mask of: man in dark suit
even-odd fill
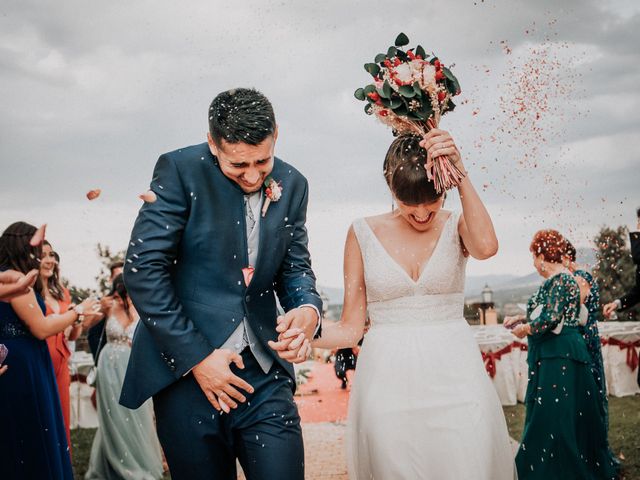
[[[618,310],[622,311],[631,308],[640,302],[640,207],[637,210],[637,231],[629,233],[632,258],[636,266],[635,284],[624,296],[609,303],[603,307],[603,313],[606,319],[611,317],[614,312]],[[640,367],[638,370],[637,382],[640,387]]]
[[[124,272],[125,283],[141,319],[136,330],[120,403],[135,409],[153,395],[158,431],[173,479],[236,479],[236,458],[249,479],[304,479],[304,455],[299,416],[293,398],[296,377],[291,363],[305,360],[311,339],[319,334],[322,301],[316,290],[305,225],[308,196],[308,182],[294,167],[273,156],[278,133],[272,106],[262,94],[252,89],[238,89],[220,93],[210,105],[208,142],[161,155],[154,170],[147,202],[141,209],[133,229]],[[294,337],[278,342],[276,296],[296,330]]]
[[[624,296],[609,303],[604,306],[603,311],[606,318],[610,317],[612,313],[618,310],[626,310],[640,303],[640,208],[637,208],[637,214],[638,218],[637,231],[629,233],[632,259],[636,266],[636,279],[635,284]]]

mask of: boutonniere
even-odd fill
[[[282,192],[282,188],[280,184],[275,180],[271,177],[267,177],[267,178],[264,184],[265,190],[265,198],[262,209],[261,214],[264,218],[271,202],[277,202],[281,198]]]

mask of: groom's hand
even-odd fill
[[[276,351],[279,357],[292,363],[300,363],[306,360],[311,352],[311,341],[316,330],[319,319],[316,311],[312,308],[303,306],[298,308],[292,309],[283,316],[278,317],[276,331],[280,334],[277,342],[269,341],[269,346]]]
[[[243,359],[239,354],[227,349],[216,349],[208,356],[193,368],[192,372],[197,382],[209,401],[217,411],[222,410],[229,414],[230,408],[237,408],[237,402],[245,402],[247,398],[234,387],[242,389],[249,393],[253,393],[254,390],[252,386],[242,379],[234,374],[228,366],[233,362],[239,369],[244,369]]]

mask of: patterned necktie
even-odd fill
[[[256,222],[250,203],[250,195],[244,195],[245,211],[247,229],[246,233],[247,241],[256,223]],[[240,347],[239,351],[241,351],[247,346],[249,346],[250,342],[248,336],[246,325],[243,329],[242,343]]]
[[[256,222],[253,211],[250,204],[250,195],[244,195],[245,210],[246,214],[247,232],[247,239],[254,228]]]

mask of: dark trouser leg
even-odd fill
[[[236,464],[229,424],[229,417],[220,415],[207,400],[191,373],[154,396],[154,406],[156,417],[158,434],[170,469],[172,480],[236,480]]]
[[[264,374],[251,355],[243,355],[246,370],[234,372],[244,377],[255,389],[255,394],[248,396],[248,403],[240,407],[232,413],[235,450],[248,480],[270,480],[275,479],[304,480],[304,450],[298,411],[293,399],[292,380],[278,365],[274,365],[268,375]]]

